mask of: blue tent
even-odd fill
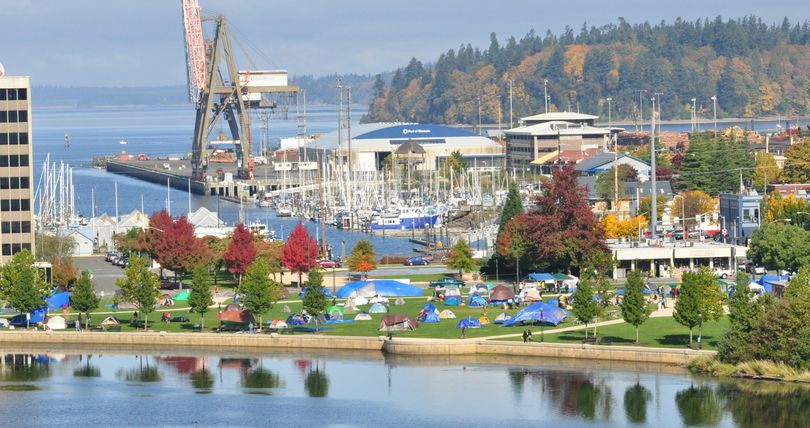
[[[47,315],[47,310],[44,306],[36,309],[30,313],[29,325],[33,325],[39,323],[44,322]],[[25,314],[19,314],[11,318],[10,324],[17,326],[26,326],[26,319]]]
[[[547,324],[557,325],[569,315],[566,311],[556,306],[543,302],[537,302],[519,311],[514,317],[503,324],[505,326],[510,326],[521,323],[528,323],[539,322]]]
[[[656,291],[646,288],[642,288],[642,293],[645,294],[656,294]],[[616,294],[619,295],[623,296],[625,293],[625,289],[618,289],[617,291],[616,289]]]
[[[438,313],[437,307],[433,304],[432,303],[428,303],[423,306],[422,311],[424,311],[426,313],[434,312]]]
[[[61,292],[54,294],[50,297],[46,299],[47,304],[49,310],[54,310],[67,308],[70,304],[69,300],[70,294],[69,292]]]
[[[555,279],[553,275],[549,273],[532,273],[527,275],[527,277],[536,282],[555,282]]]
[[[373,280],[369,281],[357,281],[349,282],[338,290],[337,297],[346,298],[358,296],[369,297],[377,295],[384,297],[419,297],[423,296],[423,290],[418,287],[398,281],[392,280]]]
[[[461,303],[461,297],[457,296],[451,296],[445,298],[444,303],[447,306],[459,306]]]
[[[479,319],[475,318],[465,318],[461,320],[460,320],[458,324],[457,323],[457,328],[481,328],[483,327]]]
[[[786,275],[782,276],[772,275],[764,275],[756,282],[763,286],[766,292],[771,293],[773,292],[772,282],[785,280],[786,281],[790,279],[790,277]]]
[[[438,316],[438,313],[434,311],[430,311],[426,312],[424,317],[421,321],[421,322],[428,323],[436,323],[440,322],[440,320]]]
[[[387,307],[384,305],[380,303],[375,303],[369,308],[368,312],[371,313],[387,313],[388,311]]]
[[[333,295],[330,289],[323,287],[322,287],[324,291],[325,296],[328,298],[332,298],[334,296]],[[304,287],[300,293],[299,294],[299,298],[303,298],[308,288],[309,287]]]
[[[474,295],[469,299],[468,306],[471,307],[482,307],[487,305],[487,300],[482,297],[478,295]]]
[[[559,307],[559,300],[554,298],[550,299],[549,299],[547,303],[551,305],[553,305]]]

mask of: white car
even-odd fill
[[[716,268],[714,271],[715,277],[725,279],[734,276],[734,271],[730,269],[728,269]]]

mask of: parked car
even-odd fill
[[[714,273],[716,278],[720,278],[725,279],[734,276],[734,271],[731,269],[729,269],[715,268]]]
[[[691,231],[687,234],[690,239],[694,239],[701,238],[707,239],[711,238],[711,234],[709,232],[705,231]]]
[[[421,257],[411,257],[405,261],[404,265],[407,266],[429,265],[429,261]]]
[[[105,261],[110,262],[112,262],[114,258],[118,256],[118,254],[114,252],[107,252],[105,256]]]
[[[430,282],[429,286],[433,288],[442,287],[446,287],[450,286],[455,287],[462,287],[466,284],[464,281],[453,278],[443,278],[443,279],[435,281]]]
[[[323,259],[318,261],[318,265],[319,264],[321,268],[327,269],[332,268],[340,268],[342,263],[338,262],[340,261],[334,260]]]

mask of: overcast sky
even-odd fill
[[[258,68],[284,68],[292,74],[375,73],[405,65],[412,56],[429,63],[442,52],[468,42],[483,49],[488,46],[489,33],[495,31],[502,42],[512,34],[519,38],[532,28],[541,35],[548,29],[558,34],[567,24],[578,31],[582,24],[603,25],[624,16],[630,23],[672,21],[679,16],[689,20],[720,15],[737,18],[751,13],[769,22],[780,22],[784,16],[803,21],[810,18],[810,9],[805,0],[687,0],[669,1],[647,0],[588,1],[582,0],[551,1],[539,0],[401,0],[396,2],[379,0],[200,0],[204,13],[224,13]],[[140,86],[186,84],[180,0],[0,0],[0,60],[5,66],[7,74],[32,76],[36,85],[89,86]]]

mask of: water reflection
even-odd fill
[[[74,370],[73,375],[77,377],[100,377],[101,373],[99,368],[95,366],[90,364],[91,359],[92,355],[87,355],[84,359],[84,363]],[[79,355],[79,361],[82,362],[82,355]]]
[[[141,382],[145,383],[156,382],[162,382],[162,376],[156,366],[150,365],[148,357],[140,356],[135,357],[140,361],[137,367],[126,369],[119,369],[116,373],[117,377],[128,382]]]
[[[605,383],[604,379],[598,380],[592,379],[589,374],[581,373],[570,373],[554,371],[541,372],[545,388],[553,404],[560,409],[561,414],[569,416],[578,416],[591,421],[608,421],[612,414],[613,399],[611,390]]]
[[[0,363],[0,381],[15,382],[27,382],[40,380],[51,376],[51,371],[49,363],[49,358],[45,355],[19,354],[7,354],[2,356],[2,363]]]
[[[651,400],[652,396],[651,392],[646,388],[638,383],[625,390],[624,399],[624,407],[626,416],[629,421],[633,423],[640,424],[646,423],[647,415],[647,403]]]
[[[769,382],[741,381],[723,381],[717,389],[717,394],[723,402],[723,407],[731,416],[736,426],[743,428],[749,428],[768,426],[792,427],[805,426],[810,420],[810,388],[803,385]]]
[[[260,366],[248,372],[243,376],[241,384],[244,388],[263,389],[272,389],[284,387],[284,383],[278,374],[269,370],[267,370]]]
[[[675,398],[676,405],[686,426],[716,426],[722,419],[721,407],[717,396],[712,388],[706,385],[696,386],[692,385],[688,388],[676,393]]]
[[[327,397],[329,386],[329,381],[326,373],[316,366],[316,368],[307,374],[304,385],[307,392],[310,397]]]
[[[203,368],[191,374],[191,381],[192,387],[196,389],[198,393],[211,393],[214,383],[214,378],[211,373],[208,369]]]

